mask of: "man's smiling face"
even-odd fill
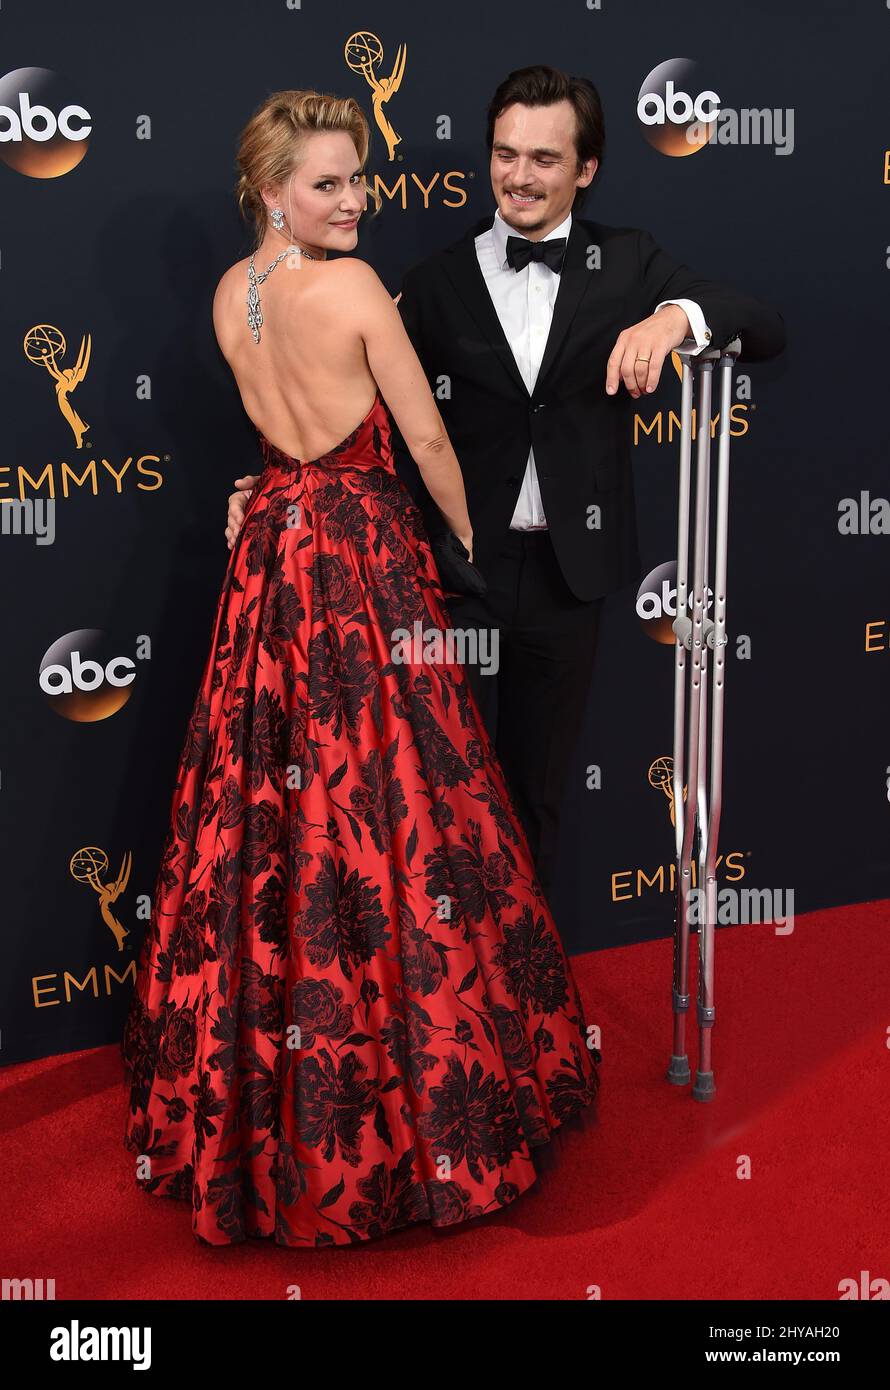
[[[547,106],[531,107],[516,103],[505,108],[495,120],[490,167],[492,189],[502,218],[519,234],[534,240],[541,238],[562,222],[571,210],[577,188],[587,186],[595,174],[598,162],[594,157],[579,169],[575,143],[576,119],[572,104],[566,100]]]

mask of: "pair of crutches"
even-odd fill
[[[674,730],[672,784],[676,839],[677,899],[673,952],[673,1050],[666,1077],[673,1085],[684,1085],[691,1079],[686,1049],[686,1018],[690,1001],[688,986],[690,905],[698,901],[698,993],[699,1061],[692,1095],[697,1101],[710,1101],[716,1092],[710,1047],[715,1019],[714,962],[717,903],[716,862],[722,799],[723,718],[726,633],[725,622],[731,393],[733,368],[741,347],[738,337],[724,347],[694,353],[695,341],[686,340],[677,351],[682,364],[679,491],[675,635]],[[718,451],[712,617],[708,612],[711,468],[710,461],[712,400],[716,393],[719,402]],[[697,377],[695,486],[692,490],[693,376]],[[697,884],[692,881],[693,844],[697,834]],[[710,653],[710,740],[708,736],[708,691]],[[712,390],[716,367],[717,391]]]

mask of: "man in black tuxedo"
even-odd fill
[[[552,885],[560,804],[589,689],[601,610],[605,596],[640,577],[630,449],[632,400],[656,388],[665,357],[692,336],[699,347],[723,345],[740,335],[745,360],[772,357],[784,346],[784,324],[777,311],[724,285],[703,279],[670,258],[646,231],[583,220],[575,214],[603,156],[604,128],[600,99],[592,84],[541,65],[512,72],[498,88],[489,108],[487,140],[496,210],[452,245],[408,270],[398,299],[402,318],[432,388],[462,469],[473,531],[474,560],[487,580],[487,595],[448,597],[453,627],[497,630],[500,669],[492,676],[470,662],[465,668],[503,767],[546,893]],[[432,540],[444,524],[396,430],[393,438],[398,471],[418,483],[414,490]],[[230,537],[239,525],[243,504],[236,493],[230,500]]]
[[[582,220],[574,213],[602,158],[603,122],[599,98],[593,85],[541,66],[514,72],[500,85],[489,108],[488,139],[496,213],[405,274],[398,307],[433,391],[462,469],[473,530],[474,560],[488,582],[487,595],[448,598],[453,626],[498,629],[500,666],[496,677],[466,666],[525,828],[545,892],[552,884],[560,804],[589,689],[602,604],[606,595],[640,578],[630,445],[632,400],[656,388],[663,362],[673,349],[694,335],[698,347],[723,346],[738,334],[745,360],[772,357],[784,347],[784,324],[777,311],[722,284],[701,278],[662,252],[648,232]],[[444,523],[424,488],[416,491],[431,537]],[[396,435],[398,465],[410,471],[413,463]]]

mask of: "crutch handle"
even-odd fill
[[[699,351],[694,338],[686,338],[675,351],[681,359],[688,359],[690,366],[705,362],[715,362],[724,357],[731,357],[735,360],[741,353],[741,341],[737,335],[722,348],[714,347],[705,348]]]

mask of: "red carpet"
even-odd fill
[[[885,1154],[890,1150],[888,1020],[890,902],[884,901],[799,916],[791,936],[777,936],[769,925],[720,929],[717,940],[716,1100],[703,1106],[663,1080],[670,1050],[671,943],[667,940],[572,958],[590,1020],[603,1028],[603,1078],[598,1129],[565,1143],[555,1169],[507,1210],[443,1234],[419,1226],[355,1249],[289,1251],[253,1241],[224,1251],[201,1248],[192,1238],[189,1206],[140,1192],[132,1181],[132,1159],[122,1146],[124,1092],[122,1067],[115,1046],[11,1067],[0,1072],[0,1165],[6,1197],[0,1239],[0,1274],[55,1278],[57,1298],[285,1298],[294,1283],[310,1299],[585,1299],[594,1285],[605,1299],[837,1299],[840,1279],[887,1273],[890,1213]],[[750,1179],[738,1178],[741,1155],[750,1159]],[[695,1025],[689,1055],[694,1071]]]

